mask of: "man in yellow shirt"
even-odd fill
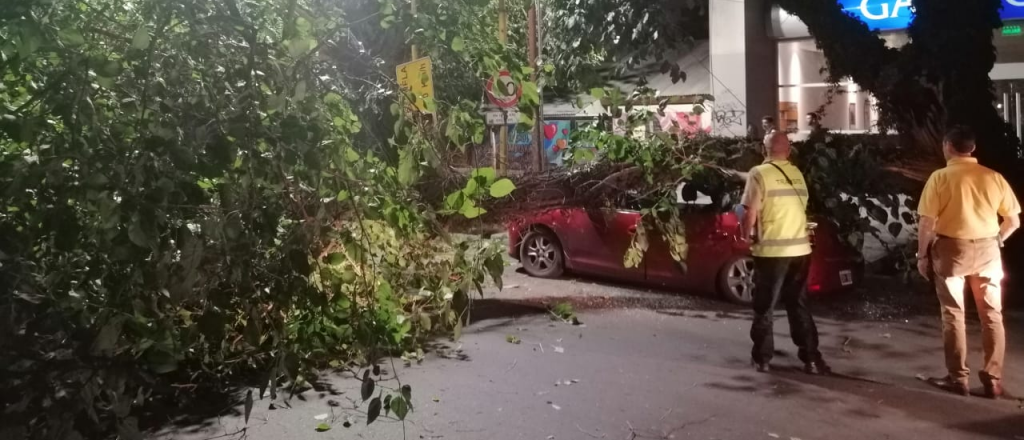
[[[934,273],[942,314],[946,368],[949,375],[936,383],[954,392],[969,396],[964,295],[965,285],[969,285],[976,303],[982,326],[984,353],[984,368],[979,374],[988,398],[999,398],[1003,393],[1001,380],[1005,351],[1005,335],[1002,318],[1001,284],[1003,273],[1000,249],[1003,243],[1020,225],[1021,208],[1011,188],[1002,175],[981,165],[971,156],[975,149],[975,136],[968,128],[958,127],[948,131],[943,143],[943,152],[948,162],[946,167],[933,173],[926,184],[919,203],[920,224],[919,229],[918,271],[928,279]]]
[[[789,162],[791,146],[786,134],[777,131],[768,135],[764,143],[766,160],[764,164],[754,167],[749,173],[741,205],[745,207],[742,226],[743,237],[756,237],[752,249],[755,267],[753,297],[754,317],[750,333],[753,342],[752,361],[759,372],[768,372],[774,352],[773,327],[775,305],[781,301],[786,306],[792,340],[798,348],[798,355],[808,374],[827,374],[829,370],[819,350],[818,333],[812,316],[807,306],[806,292],[811,250],[806,212],[808,197],[807,183],[799,169]]]

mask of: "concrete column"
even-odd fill
[[[712,93],[715,99],[712,105],[713,134],[727,136],[746,136],[749,124],[755,126],[760,136],[760,117],[769,115],[778,120],[778,65],[777,42],[769,37],[767,27],[768,23],[769,5],[766,0],[710,0],[709,18],[710,22],[710,68],[712,76]]]

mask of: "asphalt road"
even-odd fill
[[[958,397],[940,392],[917,378],[943,374],[939,322],[926,299],[879,301],[880,286],[840,299],[816,302],[823,349],[839,376],[818,378],[800,373],[785,319],[778,320],[776,372],[759,375],[749,367],[748,312],[708,299],[579,280],[534,280],[514,272],[506,277],[506,290],[474,305],[474,321],[458,342],[446,342],[429,353],[422,364],[385,366],[387,386],[396,386],[395,371],[402,383],[412,385],[415,410],[404,425],[391,419],[365,426],[365,406],[359,401],[359,382],[346,374],[325,374],[324,383],[285,404],[279,400],[271,411],[269,398],[257,401],[246,429],[238,408],[219,417],[168,429],[156,437],[170,439],[246,438],[252,440],[317,439],[403,439],[430,439],[503,440],[526,439],[804,439],[1024,439],[1024,401]],[[1010,318],[1010,342],[1006,380],[1009,390],[1024,393],[1024,341],[1019,318]],[[582,327],[552,320],[538,305],[568,300],[577,305]],[[332,426],[328,432],[314,430],[322,422]],[[973,324],[972,348],[980,347]],[[972,355],[973,366],[980,363],[980,351]],[[521,343],[507,342],[512,335]]]

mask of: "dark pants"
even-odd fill
[[[753,342],[752,359],[758,363],[768,363],[774,355],[773,323],[775,306],[781,300],[786,308],[793,341],[798,348],[799,359],[805,363],[820,361],[818,334],[813,318],[807,306],[806,286],[809,270],[809,256],[799,257],[775,258],[755,257],[755,286],[753,292],[754,318],[750,334]]]

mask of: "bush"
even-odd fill
[[[1,100],[7,104],[0,119],[0,353],[0,430],[2,438],[139,438],[141,409],[157,399],[187,406],[193,389],[220,389],[244,379],[260,388],[303,385],[314,367],[373,362],[377,357],[413,348],[420,337],[437,330],[459,328],[461,309],[487,276],[501,277],[501,247],[486,243],[452,245],[437,232],[432,215],[411,188],[420,161],[411,159],[396,167],[352,143],[362,124],[331,74],[338,66],[316,54],[320,42],[337,35],[334,22],[323,18],[344,15],[330,6],[289,2],[115,1],[54,2],[18,0],[0,12]],[[418,157],[402,143],[403,157]]]

